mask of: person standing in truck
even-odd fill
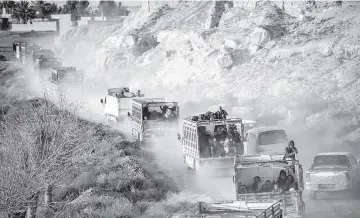
[[[226,119],[226,118],[228,114],[224,109],[220,106],[218,111],[215,113],[216,117],[216,119]]]
[[[296,158],[296,154],[298,154],[298,151],[294,144],[294,141],[292,140],[290,140],[288,145],[289,146],[285,148],[285,153],[284,160],[290,158],[293,160],[297,159]]]
[[[237,129],[236,130],[236,126],[231,133],[232,133],[232,136],[233,140],[236,150],[237,154],[243,154],[244,150],[242,142],[241,136]]]

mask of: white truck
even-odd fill
[[[244,147],[244,155],[261,154],[278,154],[283,156],[285,153],[285,149],[288,145],[288,138],[286,133],[283,129],[275,127],[257,127],[251,129],[247,131],[245,138]]]
[[[139,99],[144,98],[144,94],[142,94],[139,89],[136,93],[130,92],[130,89],[127,87],[120,87],[118,88],[112,88],[108,89],[107,96],[106,94],[105,98],[100,100],[101,104],[102,104],[104,109],[105,117],[107,124],[112,126],[121,121],[126,121],[132,114],[132,99]]]
[[[227,171],[232,168],[233,164],[234,155],[219,156],[212,151],[219,147],[210,145],[216,143],[220,146],[223,146],[225,139],[221,137],[217,137],[219,128],[222,128],[225,136],[232,133],[232,126],[237,128],[240,139],[240,146],[242,146],[243,140],[242,118],[229,118],[225,119],[203,120],[195,120],[190,117],[183,119],[182,135],[177,136],[181,139],[183,149],[184,163],[187,168],[197,170],[209,167],[218,171]],[[208,152],[210,148],[212,152]]]
[[[360,172],[359,159],[356,160],[354,156],[349,152],[328,152],[326,153],[321,153],[316,155],[312,163],[311,168],[307,171],[305,176],[306,184],[305,190],[308,196],[312,199],[316,199],[318,193],[327,192],[336,192],[345,191],[350,192],[354,198],[358,198],[360,193]]]
[[[254,203],[250,202],[238,201],[226,201],[213,203],[199,202],[191,207],[181,211],[175,214],[168,216],[168,218],[229,218],[282,218],[282,210],[280,201],[265,200],[267,201]]]
[[[161,98],[151,98],[147,99],[132,99],[132,133],[133,137],[141,143],[150,143],[167,140],[166,141],[175,139],[175,143],[176,142],[179,114],[179,107],[177,102],[168,102]]]

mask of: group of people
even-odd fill
[[[265,181],[263,185],[259,176],[255,176],[254,178],[254,182],[250,185],[249,186],[241,185],[240,184],[238,192],[239,194],[252,193],[258,193],[271,192],[277,194],[281,194],[285,191],[293,191],[298,190],[298,186],[297,183],[292,175],[287,175],[286,171],[282,170],[281,170],[279,176],[276,181],[271,182],[270,180]]]
[[[199,116],[193,116],[192,119],[194,121],[210,120],[225,119],[227,118],[228,113],[220,106],[218,111],[214,112],[209,111],[204,114],[200,114]]]
[[[218,157],[233,156],[236,154],[242,154],[244,149],[243,148],[242,138],[240,134],[235,125],[229,125],[227,130],[227,125],[220,125],[215,128],[214,134],[211,134],[206,131],[205,128],[199,127],[198,131],[199,133],[200,150],[202,158],[214,157]]]
[[[156,110],[149,111],[149,107],[144,107],[143,110],[143,120],[159,120],[157,119],[166,120],[172,120],[177,119],[177,106],[175,105],[172,107],[170,107],[166,105],[162,106],[160,106],[160,112],[159,112]]]

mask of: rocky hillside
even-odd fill
[[[80,39],[86,39],[83,44],[95,45],[93,38],[100,39],[96,42],[98,47],[92,50],[72,52],[78,63],[82,63],[86,54],[90,59],[86,61],[88,79],[94,89],[93,96],[104,95],[107,87],[127,85],[134,89],[142,89],[149,96],[163,96],[183,103],[183,115],[199,112],[213,104],[224,103],[227,110],[235,115],[258,120],[266,124],[289,125],[284,122],[294,118],[295,126],[288,126],[290,136],[296,140],[299,146],[304,146],[306,155],[325,150],[340,149],[339,145],[348,145],[341,148],[359,151],[359,52],[360,26],[359,2],[345,2],[341,5],[330,3],[317,3],[314,7],[301,2],[286,2],[260,1],[253,4],[230,1],[226,2],[180,2],[171,6],[164,5],[153,9],[149,13],[147,7],[143,7],[129,16],[122,24],[111,26],[88,26],[89,32],[80,34],[81,30],[75,30],[74,34],[58,41],[64,44],[69,41],[76,42]],[[320,145],[315,149],[310,149],[315,145]]]

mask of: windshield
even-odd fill
[[[275,131],[271,131],[260,133],[258,139],[258,144],[261,145],[275,144],[284,143],[288,141],[285,131],[281,130],[273,130]]]
[[[350,167],[351,165],[346,155],[319,155],[321,156],[316,156],[313,162],[312,168],[317,168],[331,166],[346,167]]]

